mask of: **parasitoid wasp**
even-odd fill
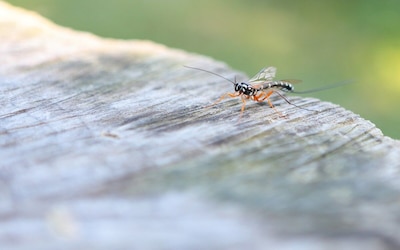
[[[235,93],[227,93],[223,95],[216,101],[207,107],[213,106],[218,103],[228,96],[233,98],[240,97],[242,102],[241,115],[242,116],[248,99],[258,102],[262,102],[266,100],[271,108],[274,108],[277,113],[280,113],[275,108],[269,98],[273,93],[277,93],[282,98],[289,104],[304,110],[313,111],[317,110],[310,110],[296,105],[291,102],[282,94],[279,91],[296,93],[301,94],[315,92],[337,87],[343,85],[350,83],[346,82],[306,91],[298,92],[294,92],[294,87],[292,84],[301,82],[301,80],[289,79],[291,80],[274,80],[276,72],[276,68],[271,66],[262,69],[252,78],[245,82],[239,82],[233,81],[225,77],[214,72],[199,68],[187,66],[184,67],[201,71],[212,74],[231,82],[234,86]]]

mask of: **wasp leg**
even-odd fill
[[[282,117],[286,118],[287,116],[282,114],[282,113],[278,111],[272,103],[269,98],[274,92],[275,91],[271,91],[267,93],[265,92],[261,92],[258,96],[254,96],[254,99],[259,102],[264,102],[262,101],[267,100],[268,103],[271,108],[273,108],[276,113],[281,117]]]
[[[240,119],[241,119],[243,115],[245,109],[246,103],[245,96],[243,95],[241,96],[242,104],[240,116],[239,120]]]
[[[237,93],[227,93],[223,95],[217,100],[213,103],[209,105],[208,105],[204,108],[209,108],[215,105],[221,101],[228,96],[233,98],[239,96],[239,93],[235,92]]]
[[[271,108],[274,108],[274,106],[269,99],[269,98],[274,92],[275,91],[271,91],[267,93],[265,92],[260,92],[258,95],[254,96],[254,100],[258,102],[264,102],[262,101],[267,100],[268,103]]]

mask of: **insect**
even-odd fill
[[[268,67],[264,68],[260,71],[252,78],[246,82],[241,82],[231,81],[231,80],[213,72],[198,68],[186,66],[185,67],[202,71],[218,76],[230,82],[234,85],[235,93],[227,93],[221,96],[217,101],[210,105],[211,107],[221,101],[228,96],[233,98],[236,97],[240,97],[242,102],[241,113],[241,117],[243,113],[246,105],[246,100],[250,99],[254,101],[259,102],[267,101],[270,107],[275,109],[276,112],[279,113],[275,108],[269,98],[273,93],[277,93],[281,97],[288,103],[297,107],[299,107],[289,101],[286,97],[282,95],[279,91],[288,92],[293,92],[294,88],[292,83],[297,83],[301,80],[272,80],[275,76],[276,72],[276,67]]]

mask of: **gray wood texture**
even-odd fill
[[[124,41],[101,38],[57,26],[35,14],[0,2],[0,105],[0,249],[400,249],[400,195],[399,191],[400,143],[385,136],[372,123],[337,105],[310,98],[288,96],[294,104],[308,110],[290,105],[277,96],[271,98],[281,115],[265,104],[248,101],[243,117],[239,119],[241,100],[229,98],[210,108],[204,108],[224,93],[233,91],[231,84],[212,75],[182,67],[187,65],[208,69],[230,78],[247,79],[244,75],[229,68],[224,64],[203,56],[165,47],[148,41]]]

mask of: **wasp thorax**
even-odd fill
[[[242,82],[243,83],[236,83],[235,86],[235,91],[245,95],[255,95],[256,89],[255,89],[250,85],[246,83]]]

